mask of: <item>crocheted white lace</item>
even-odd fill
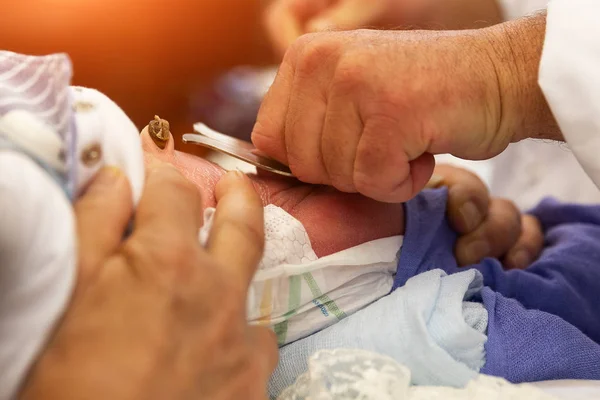
[[[298,378],[295,384],[286,389],[277,400],[473,400],[477,399],[496,400],[555,400],[557,399],[530,385],[514,385],[501,378],[480,375],[463,389],[439,387],[410,386],[410,370],[388,357],[361,350],[339,349],[335,350],[323,350],[316,353],[309,359],[309,370]]]

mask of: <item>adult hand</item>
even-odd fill
[[[113,169],[102,171],[76,206],[79,236],[80,270],[78,285],[66,314],[31,373],[22,393],[24,399],[52,398],[119,399],[262,399],[266,397],[266,383],[277,361],[276,340],[267,328],[249,327],[246,322],[246,304],[247,288],[262,254],[263,238],[262,204],[249,181],[238,173],[229,174],[218,183],[216,191],[218,203],[213,230],[206,249],[199,245],[198,234],[201,221],[201,202],[197,189],[168,164],[156,164],[148,169],[146,186],[135,216],[135,227],[131,236],[123,242],[122,237],[132,213],[131,196],[126,178]]]
[[[560,135],[537,83],[537,71],[544,33],[544,20],[536,17],[517,27],[508,25],[472,31],[450,32],[397,32],[363,31],[311,34],[298,39],[286,54],[277,76],[262,105],[251,138],[258,149],[289,166],[294,174],[303,182],[331,185],[344,192],[357,192],[380,201],[399,202],[408,200],[422,189],[434,170],[433,154],[448,153],[466,159],[486,159],[498,154],[511,142],[530,136],[553,138]],[[521,36],[512,36],[518,30]]]
[[[483,258],[492,257],[500,259],[506,269],[524,269],[539,257],[543,246],[543,233],[541,225],[533,215],[522,214],[510,200],[496,198],[491,198],[485,184],[474,174],[464,169],[446,165],[437,165],[434,174],[427,187],[432,188],[448,186],[447,216],[451,225],[459,234],[454,252],[459,265],[466,266],[480,262]]]
[[[362,28],[397,29],[431,28],[440,29],[459,29],[481,27],[501,22],[502,17],[496,0],[274,0],[265,12],[265,24],[270,38],[276,50],[282,55],[300,35],[327,30],[350,30]]]

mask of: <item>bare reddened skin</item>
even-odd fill
[[[382,202],[401,202],[410,199],[424,187],[432,174],[434,163],[432,154],[449,153],[461,158],[477,160],[491,158],[505,149],[509,143],[528,137],[560,138],[560,133],[537,84],[537,70],[542,47],[545,16],[541,16],[478,30],[387,32],[367,30],[304,35],[292,45],[285,56],[276,78],[261,107],[251,139],[258,149],[289,166],[293,173],[303,182],[330,185],[344,192],[357,192]]]

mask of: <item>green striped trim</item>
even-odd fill
[[[340,310],[336,303],[327,296],[322,293],[319,287],[311,273],[306,273],[302,275],[308,285],[315,300],[319,300],[327,309],[331,313],[339,320],[346,318],[348,316],[341,310]]]
[[[287,320],[277,324],[273,327],[273,330],[277,337],[278,345],[280,348],[285,343],[285,339],[287,334],[288,326],[288,322]]]
[[[284,314],[285,321],[279,323],[274,326],[274,331],[278,339],[279,346],[282,346],[285,342],[287,336],[288,326],[288,319],[295,315],[300,305],[301,293],[301,278],[298,276],[293,276],[289,278],[289,291],[288,310],[291,310]]]

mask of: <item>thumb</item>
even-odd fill
[[[81,198],[74,204],[77,228],[79,260],[78,271],[78,285],[85,285],[95,273],[103,261],[115,253],[121,242],[133,210],[131,190],[126,176],[119,170],[113,167],[108,167],[101,170],[96,176]]]
[[[328,10],[311,20],[306,25],[307,32],[316,32],[330,30],[351,30],[365,27],[373,23],[380,14],[382,9],[369,1],[359,0],[342,0]]]

